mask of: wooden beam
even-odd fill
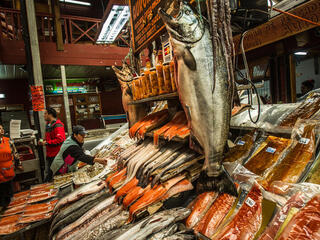
[[[275,42],[297,34],[318,26],[289,16],[281,14],[276,17],[261,25],[248,31],[244,38],[244,47],[245,51],[249,51]],[[311,0],[303,4],[288,12],[296,15],[314,21],[312,22],[320,23],[320,0]],[[234,40],[235,49],[240,50],[239,46],[240,44],[241,35],[234,36]]]
[[[87,44],[64,44],[64,51],[57,51],[55,42],[40,42],[40,56],[42,64],[67,65],[109,66],[115,65],[118,66],[122,66],[122,61],[129,52],[129,48],[110,46]],[[23,41],[6,40],[4,38],[0,44],[0,62],[4,64],[26,64],[25,52],[24,45]]]
[[[54,19],[55,33],[56,39],[56,43],[57,51],[62,51],[64,50],[63,37],[62,32],[62,28],[60,18],[61,18],[60,13],[59,0],[53,0],[52,8],[53,8]]]

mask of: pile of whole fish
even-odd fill
[[[50,239],[55,235],[55,239],[59,240],[74,239],[81,239],[85,240],[94,239],[149,239],[152,235],[152,239],[164,239],[165,236],[169,239],[194,239],[194,234],[177,224],[189,216],[191,210],[184,208],[177,208],[156,213],[143,219],[136,223],[130,223],[130,212],[126,211],[123,206],[119,205],[116,201],[116,194],[112,195],[106,188],[105,181],[95,181],[79,188],[59,201],[54,210],[54,215],[50,231]],[[192,184],[182,176],[175,179],[171,185],[178,182],[181,189],[188,190],[193,188]],[[167,191],[162,191],[162,195],[157,194],[162,200],[182,191],[176,190],[170,193]],[[142,200],[142,205],[149,203],[148,199]],[[164,190],[173,188],[167,187],[163,187]],[[138,200],[134,203],[141,205]],[[189,187],[182,187],[186,185]]]

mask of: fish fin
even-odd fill
[[[216,191],[220,193],[226,193],[231,195],[237,197],[238,195],[237,189],[231,177],[228,173],[228,172],[223,169],[225,168],[222,168],[222,170],[218,176],[214,177],[208,176],[208,175],[206,171],[202,171],[199,178],[197,185],[197,191],[200,193],[210,191]]]
[[[183,56],[182,55],[184,62],[189,69],[193,71],[196,71],[197,67],[196,65],[196,61],[193,55],[190,50],[191,49],[187,47],[184,49]]]

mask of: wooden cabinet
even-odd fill
[[[76,125],[79,124],[83,126],[88,129],[96,129],[101,127],[101,123],[100,119],[101,115],[101,104],[100,95],[97,93],[86,93],[84,94],[69,94],[69,103],[71,119],[72,125]],[[46,106],[54,108],[57,112],[58,117],[66,126],[66,122],[65,109],[62,95],[46,95]]]

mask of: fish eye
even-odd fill
[[[190,15],[190,11],[188,10],[186,10],[185,13],[186,15]]]

